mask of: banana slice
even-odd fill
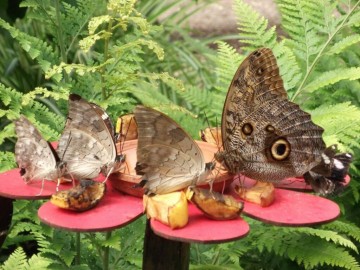
[[[189,187],[186,193],[186,197],[192,202],[208,217],[212,219],[219,220],[228,220],[237,218],[241,213],[243,209],[243,203],[235,200],[232,196],[223,194],[205,189],[197,188],[193,187]]]
[[[103,197],[105,193],[106,189],[106,184],[92,180],[80,180],[80,183],[76,186],[68,190],[60,191],[56,193],[51,196],[50,202],[57,206],[61,208],[80,212],[88,210],[96,206]]]
[[[183,191],[179,192],[174,192],[166,194],[152,196],[144,195],[143,198],[144,212],[145,210],[148,218],[153,218],[168,226],[173,229],[180,228],[184,227],[188,222],[188,205],[187,200],[185,195]]]
[[[258,181],[254,186],[250,188],[246,188],[238,186],[235,186],[235,191],[239,196],[241,198],[246,201],[254,203],[260,205],[261,207],[265,207],[270,206],[273,202],[275,198],[275,189],[273,184],[268,182],[262,182]]]

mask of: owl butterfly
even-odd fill
[[[61,161],[57,153],[52,146],[44,139],[36,128],[32,125],[28,119],[21,115],[18,120],[14,121],[16,134],[18,138],[15,147],[15,151],[16,161],[20,169],[20,173],[25,182],[30,182],[33,180],[60,180],[66,169],[66,163]]]
[[[323,129],[312,122],[309,114],[300,109],[298,105],[289,101],[280,76],[276,60],[271,50],[267,48],[261,48],[251,53],[242,63],[236,72],[229,88],[223,110],[221,131],[224,150],[216,154],[216,159],[220,162],[232,173],[240,173],[251,178],[261,181],[276,182],[288,177],[300,176],[314,169],[316,174],[309,173],[307,180],[317,192],[324,194],[331,192],[337,184],[343,182],[351,159],[351,154],[340,154],[342,158],[336,158],[335,154],[328,155],[330,151],[325,149],[325,144],[322,138]],[[331,171],[335,169],[342,172],[336,174],[336,178]],[[323,181],[327,179],[327,185],[314,182]],[[320,173],[325,176],[320,178]]]
[[[138,137],[137,158],[136,173],[143,176],[140,185],[144,187],[146,194],[164,194],[185,188],[192,185],[206,182],[208,177],[215,166],[214,162],[205,163],[203,155],[199,147],[193,139],[174,121],[160,112],[143,106],[137,106],[134,111],[135,115],[135,119],[138,126]]]
[[[67,164],[67,172],[73,177],[77,179],[90,178],[96,178],[101,171],[106,177],[119,169],[123,161],[123,155],[117,155],[114,139],[114,128],[109,117],[105,111],[97,105],[89,102],[83,99],[78,95],[74,94],[70,94],[69,99],[69,111],[64,130],[61,136],[57,150],[58,154]]]

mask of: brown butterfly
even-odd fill
[[[123,155],[117,155],[114,139],[114,128],[108,114],[102,108],[95,104],[89,102],[74,93],[69,96],[69,111],[64,130],[59,141],[59,145],[57,150],[58,154],[67,164],[67,170],[70,175],[76,179],[93,178],[97,177],[101,171],[106,177],[111,173],[116,172],[120,167],[123,161]]]
[[[146,194],[164,194],[185,188],[191,185],[208,182],[207,178],[216,165],[212,162],[206,163],[199,147],[193,139],[174,121],[162,113],[153,109],[142,106],[137,106],[134,113],[138,128],[137,166],[136,167],[137,174],[143,175],[140,185],[144,187]]]
[[[35,127],[25,116],[21,116],[18,120],[14,121],[16,134],[18,138],[15,147],[15,153],[16,161],[20,169],[20,173],[25,182],[30,182],[33,180],[60,180],[66,169],[66,163],[62,162],[54,148],[46,141]]]
[[[288,100],[279,71],[276,60],[271,50],[267,48],[261,48],[251,53],[241,64],[236,72],[230,85],[224,106],[222,117],[222,126],[221,131],[224,150],[216,154],[216,159],[222,163],[231,173],[239,173],[260,181],[276,182],[288,177],[301,176],[320,164],[326,155],[325,144],[322,138],[323,129],[312,122],[309,114],[300,109],[298,105]],[[346,154],[346,163],[350,163],[352,155]],[[346,175],[348,164],[339,165],[338,168],[343,167]],[[309,176],[309,181],[314,187],[322,185],[314,185]]]

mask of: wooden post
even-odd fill
[[[142,270],[159,270],[163,269],[182,270],[188,270],[189,268],[190,244],[182,242],[170,240],[161,237],[156,235],[152,230],[150,224],[150,220],[147,220],[145,233],[143,255],[143,263]]]
[[[7,236],[9,227],[10,227],[12,219],[13,209],[13,199],[8,198],[0,196],[0,203],[1,207],[0,216],[0,249]]]

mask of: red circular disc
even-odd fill
[[[20,174],[20,169],[17,168],[4,172],[0,174],[0,196],[15,199],[24,199],[33,200],[44,199],[49,198],[52,194],[56,192],[56,187],[57,183],[53,181],[33,181],[29,183],[25,183]],[[64,190],[68,189],[72,187],[72,183],[66,183],[61,185],[60,183],[59,190]]]
[[[294,190],[308,191],[312,191],[312,189],[311,185],[306,183],[303,177],[292,177],[292,178],[288,178],[280,181],[279,183],[275,183],[275,187],[280,188],[282,188]],[[350,184],[350,180],[351,180],[349,175],[346,175],[344,180],[345,180],[343,184],[344,186],[348,186]]]
[[[62,209],[49,202],[47,202],[41,206],[38,212],[39,219],[44,223],[53,227],[72,231],[83,232],[91,232],[108,231],[125,226],[139,217],[143,214],[143,208],[142,199],[122,194],[112,189],[108,183],[107,190],[103,198],[95,208],[82,212],[75,212],[70,210]]]
[[[184,242],[195,243],[221,243],[235,240],[246,236],[249,231],[249,225],[240,217],[236,219],[224,221],[212,220],[208,218],[199,210],[193,205],[189,203],[189,220],[187,225],[180,229],[174,229],[174,230],[158,221],[153,219],[151,221],[151,227],[154,233],[159,236],[167,239]]]
[[[275,200],[270,206],[264,207],[248,202],[244,202],[244,213],[248,216],[260,220],[264,222],[278,225],[297,226],[304,226],[327,223],[334,220],[339,216],[340,212],[339,206],[334,202],[328,199],[309,194],[276,188],[275,193]]]

